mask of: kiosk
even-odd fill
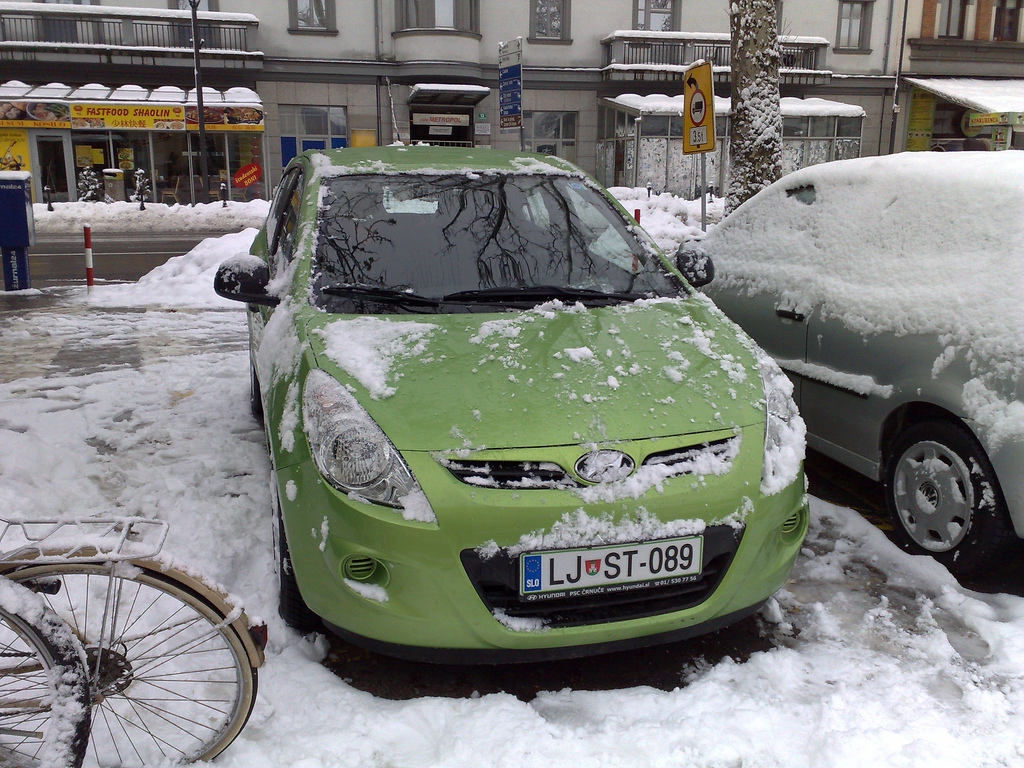
[[[5,291],[24,290],[30,288],[27,248],[35,243],[34,222],[30,191],[31,179],[30,173],[25,171],[0,171],[0,252],[2,256]]]

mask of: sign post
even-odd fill
[[[706,153],[715,151],[715,124],[712,70],[710,62],[703,62],[697,64],[687,71],[684,84],[683,149],[684,154],[700,153],[702,229],[706,232]]]
[[[510,41],[499,43],[499,124],[502,133],[509,133],[518,130],[520,135],[520,150],[524,149],[522,114],[522,37]]]

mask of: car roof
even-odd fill
[[[399,173],[418,173],[434,171],[441,173],[476,172],[534,173],[586,175],[572,164],[557,157],[527,152],[514,152],[481,148],[441,147],[422,145],[409,146],[398,145],[385,147],[349,148],[330,150],[311,150],[300,155],[324,176],[360,175],[370,173],[394,174]]]

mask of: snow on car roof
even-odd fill
[[[584,175],[578,168],[556,157],[522,152],[512,152],[483,149],[436,147],[425,145],[400,146],[359,149],[345,149],[317,152],[311,156],[311,164],[321,177],[374,173],[379,174],[419,173],[432,174],[475,173],[530,173]]]

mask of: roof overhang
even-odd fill
[[[407,101],[408,105],[454,106],[475,106],[490,94],[490,88],[484,86],[449,84],[415,84],[411,88]]]
[[[684,108],[684,97],[680,95],[670,96],[658,94],[647,95],[623,94],[616,97],[602,99],[606,104],[636,115],[682,115]],[[864,117],[866,113],[861,106],[817,98],[804,98],[784,97],[779,100],[782,117],[823,116]],[[714,96],[715,114],[721,116],[728,115],[731,111],[731,100],[726,97]]]
[[[1020,79],[927,78],[906,77],[906,82],[936,95],[945,100],[976,112],[985,113],[1024,113],[1024,80]]]

